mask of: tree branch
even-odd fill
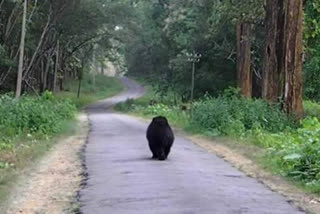
[[[37,47],[32,57],[28,67],[25,72],[24,76],[23,77],[24,80],[31,69],[35,60],[36,57],[41,47],[46,34],[49,28],[51,19],[52,12],[52,8],[50,6],[50,11],[48,17],[48,19],[41,36]]]
[[[32,20],[32,18],[36,9],[38,1],[39,0],[35,0],[34,6],[32,11],[31,11],[28,21],[29,22],[33,21]]]
[[[93,43],[91,42],[100,37],[108,34],[108,32],[105,32],[97,35],[91,36],[93,37],[88,38],[81,42],[73,48],[71,52],[69,52],[69,56],[71,56],[78,50],[87,45]]]

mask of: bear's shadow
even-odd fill
[[[151,157],[152,156],[147,157],[146,156],[142,157],[138,157],[132,158],[122,159],[114,160],[111,162],[116,163],[122,163],[135,162],[150,161],[155,161],[159,162],[159,160]]]

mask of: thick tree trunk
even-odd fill
[[[22,82],[23,67],[24,55],[25,38],[26,30],[26,23],[27,5],[27,0],[24,0],[24,8],[22,26],[21,35],[20,52],[18,70],[17,82],[16,89],[16,98],[18,98],[21,96]]]
[[[303,114],[303,100],[302,96],[303,92],[302,69],[303,57],[303,26],[302,22],[303,16],[303,0],[286,0],[285,27],[284,25],[285,38],[284,36],[285,46],[285,56],[284,60],[285,80],[284,103],[284,107],[287,112],[295,115],[298,119],[302,118]]]
[[[252,96],[252,76],[250,64],[251,62],[251,45],[250,41],[251,25],[248,23],[238,23],[237,26],[237,80],[238,86],[241,90],[241,94],[249,98],[253,97]]]
[[[267,100],[273,102],[277,102],[282,96],[283,91],[284,71],[283,67],[284,45],[284,40],[283,36],[284,27],[283,29],[284,22],[283,17],[284,9],[284,5],[282,0],[267,0],[266,9],[266,33],[267,31],[266,40],[264,58],[263,78],[262,89],[262,97]]]
[[[265,49],[263,81],[262,94],[264,99],[273,102],[275,102],[281,99],[284,105],[283,107],[286,112],[294,115],[297,119],[301,118],[303,114],[302,95],[302,57],[303,53],[302,32],[302,23],[303,11],[302,0],[267,0],[266,11],[266,25],[267,35]]]

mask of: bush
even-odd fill
[[[304,112],[306,117],[315,117],[320,118],[320,105],[318,103],[310,101],[304,101],[303,106],[304,104]]]
[[[192,124],[202,127],[206,131],[214,131],[218,130],[222,135],[243,135],[246,131],[260,128],[272,132],[278,132],[284,130],[291,122],[284,113],[281,112],[277,106],[273,106],[262,100],[251,100],[244,98],[233,96],[229,97],[220,97],[215,99],[213,98],[207,97],[195,103]]]
[[[1,134],[2,138],[7,137],[12,137],[17,136],[21,134],[27,134],[50,135],[55,133],[59,131],[62,122],[66,120],[70,119],[75,115],[76,109],[72,103],[68,100],[62,101],[57,101],[50,92],[46,92],[42,97],[21,97],[18,101],[10,96],[6,95],[0,97],[0,124]]]
[[[269,147],[267,157],[278,165],[284,175],[300,180],[301,180],[308,185],[320,185],[320,121],[316,118],[308,118],[301,121],[301,128],[287,132],[275,134],[262,133],[256,138],[261,142]]]

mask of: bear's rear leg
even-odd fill
[[[158,159],[161,160],[165,160],[167,156],[166,155],[164,149],[160,149],[158,155]]]
[[[169,146],[165,148],[165,155],[167,158],[170,152],[170,148],[171,149]]]

